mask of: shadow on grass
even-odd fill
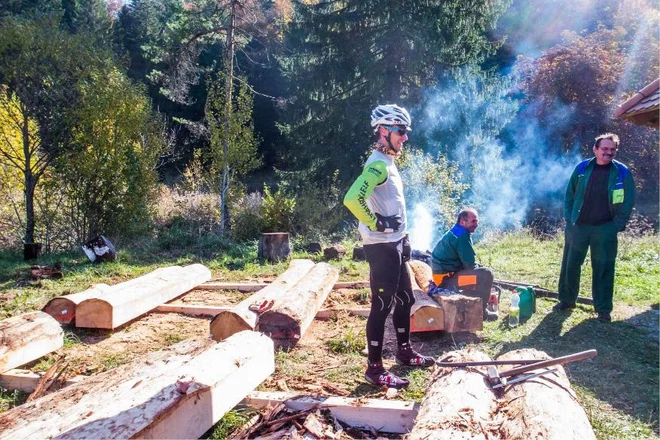
[[[657,341],[650,337],[647,331],[627,321],[649,320],[654,318],[639,316],[645,314],[655,314],[656,330],[657,332],[657,312],[649,310],[624,321],[615,321],[611,323],[603,323],[594,318],[585,319],[570,327],[564,324],[571,318],[571,312],[556,312],[547,314],[530,334],[515,342],[503,343],[497,355],[513,350],[532,347],[545,352],[552,357],[558,357],[590,349],[597,349],[598,357],[565,365],[566,370],[574,384],[587,389],[598,399],[631,416],[658,429],[658,362],[659,350]]]

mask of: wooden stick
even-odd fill
[[[500,280],[494,280],[493,284],[499,286],[503,288],[511,289],[515,289],[517,287],[525,287],[529,286],[533,288],[536,296],[540,297],[544,297],[558,299],[559,295],[558,292],[553,291],[546,289],[534,284],[521,283],[512,281]],[[577,304],[578,303],[589,305],[593,305],[593,299],[580,296],[578,296],[576,300]]]

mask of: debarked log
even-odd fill
[[[426,293],[428,292],[430,282],[432,279],[432,270],[430,266],[423,261],[415,260],[410,260],[408,263],[411,269],[415,279],[418,285],[423,292]]]
[[[39,311],[26,313],[0,321],[0,374],[7,371],[35,360],[62,347],[63,343],[63,332],[59,323],[48,314]]]
[[[51,299],[41,310],[50,315],[62,325],[70,325],[75,319],[76,306],[86,299],[95,298],[107,292],[111,291],[111,287],[106,284],[100,283],[94,285],[85,291],[63,296],[59,296]]]
[[[91,377],[86,380],[0,414],[0,439],[53,438],[63,439],[86,438],[124,439],[129,438],[198,438],[274,371],[274,356],[273,343],[269,338],[254,332],[242,332],[221,343],[205,339],[194,339],[185,341],[158,352],[151,353],[143,359]]]
[[[219,341],[223,340],[234,334],[244,330],[254,330],[257,322],[258,313],[250,309],[252,306],[261,304],[265,302],[274,301],[282,295],[287,290],[291,288],[299,281],[314,267],[314,262],[306,259],[300,259],[296,260],[292,260],[288,269],[276,278],[273,282],[233,307],[229,310],[218,313],[210,324],[210,332],[213,339]]]
[[[410,276],[415,302],[412,307],[410,313],[410,331],[413,332],[439,331],[444,329],[444,312],[441,306],[424,292],[417,283],[412,270],[411,265],[408,268]]]
[[[75,315],[75,327],[91,328],[114,329],[144,314],[207,281],[212,277],[208,268],[200,264],[194,264],[185,267],[175,266],[158,269],[156,274],[149,274],[126,283],[121,283],[94,298],[85,299],[77,305]]]
[[[260,315],[255,329],[271,337],[275,343],[276,348],[282,347],[287,349],[296,345],[299,340],[304,334],[329,294],[338,278],[338,269],[326,263],[318,263],[294,286],[275,300],[272,308]]]
[[[568,439],[591,440],[596,438],[585,411],[579,403],[575,392],[572,388],[563,366],[555,365],[549,368],[557,368],[555,372],[536,377],[505,388],[505,399],[508,405],[500,407],[499,411],[503,416],[505,421],[502,425],[501,432],[502,438],[513,439]],[[506,353],[497,360],[536,359],[543,360],[551,358],[545,353],[534,349],[523,349]],[[541,369],[527,372],[522,375],[529,375],[545,370]],[[504,366],[499,366],[499,371],[511,368]]]
[[[466,368],[440,367],[433,373],[426,390],[425,396],[421,404],[412,430],[407,438],[411,440],[427,439],[432,440],[484,440],[492,438],[501,438],[495,435],[491,437],[487,432],[497,430],[492,422],[491,414],[496,410],[498,400],[485,379],[487,366]],[[476,351],[463,350],[448,353],[445,357],[457,362],[470,361],[490,361],[490,357],[484,353]]]

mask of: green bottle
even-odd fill
[[[520,299],[519,303],[520,313],[520,320],[523,321],[529,319],[536,310],[535,292],[531,286],[525,287],[518,287],[515,289],[518,293]]]

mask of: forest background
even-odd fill
[[[550,233],[561,223],[563,191],[571,171],[581,158],[590,156],[594,136],[611,131],[622,137],[618,159],[630,167],[637,185],[636,225],[658,230],[658,131],[613,118],[616,107],[660,74],[659,17],[657,3],[645,0],[566,0],[418,1],[346,0],[342,1],[240,0],[1,0],[0,5],[0,248],[19,250],[23,243],[41,242],[46,252],[70,249],[100,233],[120,244],[147,236],[163,248],[253,240],[262,232],[287,230],[306,240],[330,240],[355,233],[354,220],[341,204],[344,194],[359,172],[372,142],[369,113],[376,104],[396,103],[410,109],[414,126],[401,161],[414,247],[425,251],[454,219],[458,207],[469,204],[480,210],[482,229],[508,230],[528,225]]]

